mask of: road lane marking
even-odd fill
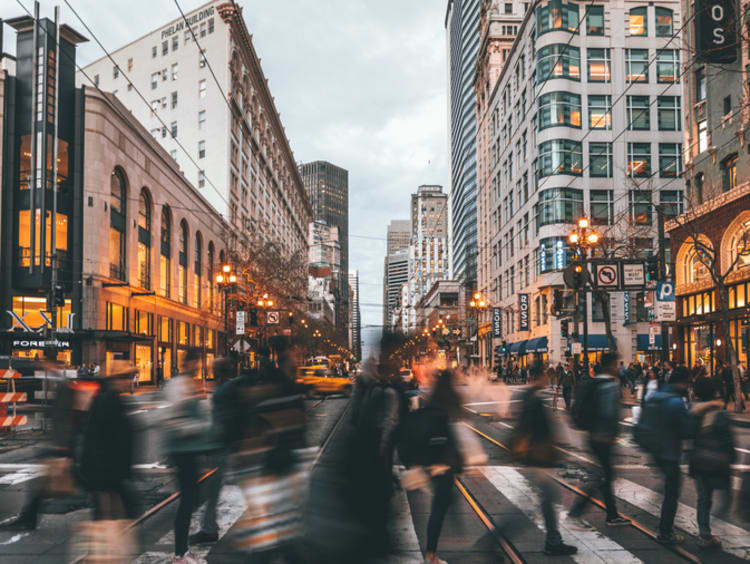
[[[613,486],[615,496],[657,517],[661,514],[662,495],[650,489],[625,479],[617,478]],[[724,551],[746,560],[750,560],[750,532],[712,515],[710,521],[712,534],[722,540],[722,547]],[[699,534],[696,509],[679,501],[675,522],[676,526],[695,536]]]
[[[565,539],[577,546],[579,552],[571,557],[574,561],[583,564],[601,563],[624,564],[636,564],[642,561],[613,540],[591,527],[582,519],[567,519],[567,512],[558,505],[559,529]],[[535,489],[524,475],[510,467],[493,466],[478,468],[492,485],[542,531],[546,532],[544,520],[540,510],[541,504]]]

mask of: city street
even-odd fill
[[[651,538],[658,522],[661,480],[650,460],[635,448],[629,436],[629,410],[624,408],[617,456],[615,492],[621,514],[634,521],[631,527],[610,528],[605,525],[603,509],[592,504],[582,519],[569,519],[566,513],[588,481],[588,471],[594,467],[582,433],[571,428],[563,411],[554,412],[565,464],[549,471],[560,497],[557,503],[563,539],[579,548],[578,555],[556,561],[591,562],[741,562],[750,558],[750,524],[732,515],[712,518],[713,533],[724,543],[724,551],[703,552],[696,546],[695,487],[685,473],[676,524],[689,540],[679,549],[666,548]],[[509,551],[529,563],[550,561],[542,552],[544,541],[543,525],[530,470],[513,462],[505,449],[512,424],[513,393],[521,388],[493,384],[480,387],[463,387],[467,426],[480,437],[490,459],[485,466],[469,469],[460,476],[440,542],[441,556],[449,562],[490,563]],[[309,445],[325,447],[314,468],[310,507],[331,519],[319,519],[311,525],[311,537],[344,539],[345,530],[337,529],[346,515],[333,491],[340,460],[350,437],[346,399],[333,396],[323,401],[309,399]],[[39,530],[28,533],[0,533],[4,562],[58,562],[68,552],[71,533],[76,524],[89,518],[85,497],[46,502]],[[159,402],[149,397],[136,396],[136,416],[141,422],[141,446],[135,483],[144,512],[174,493],[174,477],[159,454],[158,436],[147,423],[158,416]],[[425,545],[430,496],[421,491],[398,491],[393,499],[391,529],[395,540],[394,555],[387,562],[421,563]],[[4,452],[0,458],[0,518],[6,518],[17,510],[35,475],[31,446]],[[167,503],[163,508],[136,523],[140,547],[134,563],[167,562],[171,556],[175,503]],[[222,490],[219,508],[220,542],[193,549],[211,562],[240,561],[232,549],[231,532],[245,508],[238,485],[229,483]],[[738,460],[746,469],[750,454],[750,436],[746,429],[737,429]],[[191,532],[198,530],[204,504],[193,515]],[[497,535],[489,534],[488,523],[500,528]],[[551,405],[555,394],[548,389],[547,400]]]

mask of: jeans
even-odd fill
[[[546,536],[546,544],[551,545],[557,545],[562,542],[562,538],[559,532],[555,507],[558,500],[557,491],[551,478],[547,475],[545,470],[532,467],[530,475],[534,484],[540,491],[541,510],[545,522]]]
[[[175,453],[172,458],[176,467],[178,484],[180,495],[179,506],[175,518],[174,526],[175,532],[175,555],[182,556],[188,549],[188,537],[191,517],[198,493],[197,456],[192,453]]]
[[[664,497],[661,509],[661,517],[659,527],[659,531],[662,536],[670,536],[673,532],[673,526],[678,504],[678,499],[680,494],[681,480],[681,474],[679,461],[675,460],[669,460],[657,459],[656,461],[664,477]]]
[[[562,394],[564,399],[565,405],[566,410],[569,411],[570,409],[571,397],[571,387],[569,386],[563,385],[562,390]]]
[[[700,475],[696,475],[695,480],[697,495],[697,518],[700,536],[704,538],[711,538],[710,519],[710,515],[712,503],[713,491],[713,487],[711,486],[709,477]]]
[[[212,466],[216,466],[216,472],[210,478],[207,483],[207,487],[206,496],[207,496],[206,507],[202,522],[201,530],[207,533],[218,534],[217,511],[217,507],[220,494],[222,487],[227,458],[226,452],[221,452],[212,457],[210,461]]]
[[[584,507],[588,502],[594,489],[601,488],[602,493],[606,507],[606,519],[615,519],[618,515],[615,497],[613,494],[612,485],[614,477],[612,462],[612,458],[614,446],[612,443],[591,440],[590,447],[600,466],[601,470],[596,471],[602,473],[597,483],[592,481],[592,485],[586,489],[585,496],[579,497],[569,512],[571,516],[576,516],[582,514]]]
[[[436,551],[439,537],[441,532],[444,520],[452,500],[454,477],[452,470],[432,478],[432,482],[434,493],[428,525],[427,532],[427,539],[426,552],[433,553]]]

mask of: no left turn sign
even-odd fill
[[[618,276],[618,270],[617,265],[611,264],[604,265],[598,265],[596,275],[597,287],[618,287],[619,283]]]

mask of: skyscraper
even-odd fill
[[[393,312],[400,307],[401,297],[401,286],[408,281],[408,249],[411,238],[411,220],[406,220],[391,220],[387,230],[387,253],[384,259],[383,294],[383,325],[386,330],[391,328],[393,321]]]
[[[391,221],[387,229],[387,254],[389,255],[408,247],[411,237],[411,222],[408,220],[391,220]]]
[[[339,330],[345,330],[349,318],[348,307],[348,171],[325,161],[315,161],[299,165],[299,169],[313,209],[313,221],[325,221],[330,227],[338,227],[341,252],[341,265],[337,287],[337,304],[336,325]]]
[[[476,127],[474,79],[479,39],[480,0],[448,0],[445,23],[447,44],[449,132],[451,160],[451,222],[452,278],[472,283],[476,280],[477,240],[477,222],[476,201],[477,191],[476,168]]]
[[[359,361],[361,359],[361,320],[359,300],[359,274],[357,270],[349,272],[348,278],[349,298],[349,340],[350,348]]]

